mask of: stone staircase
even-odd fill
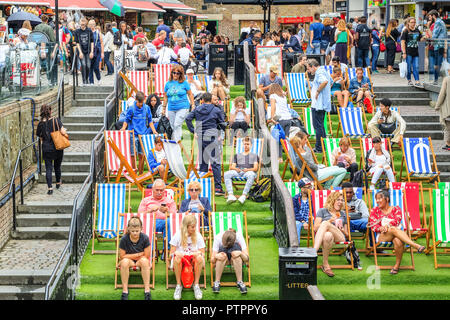
[[[429,94],[426,90],[417,88],[412,86],[374,86],[374,92],[376,96],[376,104],[378,105],[382,98],[389,98],[392,102],[394,106],[417,106],[428,105],[431,100],[429,97]]]
[[[81,87],[76,89],[76,98],[71,109],[67,111],[62,121],[68,132],[72,146],[65,150],[62,166],[62,187],[57,190],[53,184],[54,194],[47,196],[47,190],[44,166],[38,181],[24,197],[24,204],[17,205],[16,224],[16,229],[12,234],[12,238],[0,252],[0,300],[10,299],[14,300],[35,299],[44,299],[45,287],[58,260],[67,242],[72,215],[73,203],[75,197],[89,173],[91,141],[103,126],[104,100],[109,93],[113,91],[113,87]],[[53,183],[55,179],[53,172]]]

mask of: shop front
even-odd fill
[[[309,32],[309,26],[313,21],[313,17],[311,16],[305,17],[293,16],[285,17],[287,16],[283,16],[276,19],[280,29],[295,28],[296,30],[299,24],[303,24],[305,30]]]

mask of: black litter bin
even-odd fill
[[[228,46],[226,45],[210,45],[209,48],[209,62],[208,75],[212,75],[215,68],[218,67],[222,68],[227,77],[228,75]]]
[[[244,58],[244,52],[243,45],[235,45],[234,50],[234,71],[235,69],[234,76],[234,84],[236,85],[240,85],[244,84],[244,74],[243,70],[245,70],[244,65],[245,67]]]
[[[279,248],[279,300],[312,300],[311,296],[308,291],[307,287],[310,285],[317,285],[317,252],[312,248]]]
[[[325,55],[323,54],[307,54],[307,59],[314,59],[318,61],[320,66],[321,66],[325,65]]]

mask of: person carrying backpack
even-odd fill
[[[127,114],[121,130],[134,130],[134,143],[133,140],[133,135],[130,135],[131,157],[133,167],[135,163],[135,147],[139,155],[139,174],[143,174],[144,160],[144,155],[141,144],[140,145],[138,135],[151,134],[157,134],[157,132],[152,121],[152,115],[150,107],[144,103],[145,97],[144,93],[139,90],[136,94],[136,100],[132,106],[128,108]]]
[[[357,48],[357,54],[358,58],[357,65],[359,67],[370,67],[369,51],[372,40],[372,34],[370,28],[366,25],[367,19],[366,17],[361,17],[360,20],[361,23],[358,25],[355,31],[355,40]]]

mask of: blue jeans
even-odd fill
[[[100,81],[101,77],[100,71],[99,67],[101,59],[101,55],[99,53],[96,57],[95,55],[91,61],[91,67],[89,73],[89,83],[94,84],[94,77],[93,79],[94,71],[98,81]]]
[[[435,56],[434,50],[428,50],[428,57],[429,61],[428,66],[429,64],[429,70],[428,70],[430,78],[432,77],[430,76],[434,76],[435,71],[434,73]]]
[[[134,137],[134,144],[133,141],[133,136],[134,135],[130,134],[130,154],[131,156],[135,156],[135,147],[137,150],[138,154],[144,154],[143,151],[138,135],[135,132]]]
[[[300,245],[300,240],[301,236],[300,238],[302,227],[303,229],[303,225],[300,221],[296,221],[296,225],[298,237],[298,242]]]
[[[363,49],[357,48],[357,52],[358,58],[357,63],[357,67],[365,67],[363,68],[370,66],[369,51],[369,49]]]
[[[411,79],[411,69],[414,76],[415,81],[419,81],[419,56],[415,56],[415,57],[408,55],[407,56],[406,60],[407,64],[407,80],[410,81]]]
[[[439,48],[441,49],[434,50],[434,59],[435,57],[434,64],[435,68],[434,73],[434,80],[437,81],[439,77],[441,67],[443,60],[444,48]]]
[[[379,46],[372,46],[372,71],[376,71],[377,69],[377,64],[380,51]]]
[[[155,231],[158,232],[162,232],[164,238],[166,235],[166,220],[160,219],[155,219]],[[170,218],[166,218],[167,220],[167,230],[170,230]],[[168,243],[169,243],[171,239],[170,236],[170,231],[167,236],[168,236]],[[164,250],[164,246],[163,244],[163,248]]]
[[[109,52],[105,51],[104,54],[104,61],[105,61],[108,73],[109,74],[113,74],[114,72],[114,68],[110,60],[111,51]]]
[[[350,230],[353,231],[359,231],[363,233],[365,233],[367,229],[368,219],[366,218],[360,218],[362,219],[350,220]]]
[[[306,54],[320,54],[321,44],[321,42],[319,41],[313,41],[312,43],[313,47],[312,47],[309,45],[308,45]]]

